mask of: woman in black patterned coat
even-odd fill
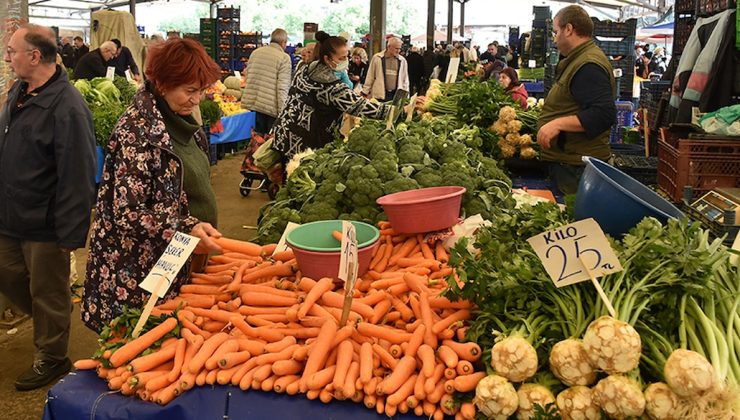
[[[335,75],[335,71],[345,71],[348,65],[348,50],[345,38],[330,36],[320,31],[316,36],[318,42],[314,51],[316,60],[298,70],[291,85],[286,105],[277,118],[275,126],[274,147],[288,159],[307,148],[319,148],[333,141],[335,129],[339,127],[343,113],[377,119],[384,119],[390,110],[390,105],[373,103],[362,97],[352,90]]]
[[[151,294],[138,287],[161,255],[176,231],[187,233],[200,239],[193,258],[203,258],[203,254],[221,249],[211,238],[222,236],[215,228],[217,211],[209,174],[208,143],[203,131],[193,118],[192,113],[199,103],[205,88],[218,80],[221,71],[197,42],[187,39],[174,39],[150,49],[146,72],[148,82],[136,95],[117,124],[109,140],[92,229],[81,313],[83,322],[94,331],[101,331],[114,318],[121,314],[123,306],[142,307]],[[176,295],[190,272],[187,263],[173,281],[166,298]]]

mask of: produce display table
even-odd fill
[[[221,118],[220,122],[223,127],[223,131],[218,133],[210,133],[210,140],[211,144],[220,144],[234,142],[251,138],[251,133],[254,126],[256,113],[254,112],[246,112]]]
[[[311,401],[300,395],[292,396],[270,392],[254,391],[243,392],[238,388],[230,386],[209,386],[193,388],[175,399],[168,405],[162,406],[110,391],[104,381],[98,378],[94,371],[77,371],[69,374],[49,390],[42,420],[91,419],[184,420],[219,419],[327,419],[378,420],[386,417],[368,409],[363,405],[349,401],[335,401],[325,404],[317,400]],[[405,414],[393,418],[408,420],[421,418],[411,414]]]

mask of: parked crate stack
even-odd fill
[[[699,17],[711,16],[729,9],[732,9],[736,7],[736,0],[698,0],[697,5],[697,13]]]
[[[697,16],[698,2],[695,0],[680,0],[675,2],[674,11],[674,35],[672,55],[672,60],[679,60],[695,24]]]
[[[549,6],[533,6],[533,16],[532,27],[528,59],[526,65],[529,65],[528,61],[535,60],[535,68],[540,68],[544,67],[547,59],[547,54],[552,43],[552,28],[551,11]]]
[[[647,119],[642,122],[647,123],[651,156],[657,154],[657,143],[659,136],[659,128],[667,125],[666,117],[667,117],[668,102],[670,98],[671,81],[645,81],[641,83],[640,98],[640,107],[647,111]],[[642,113],[639,118],[644,119],[645,117]]]
[[[599,20],[598,18],[592,18],[594,25],[594,29],[593,34],[596,44],[602,49],[609,59],[613,69],[622,69],[622,77],[618,80],[619,88],[619,98],[626,100],[631,100],[632,96],[635,65],[634,47],[636,32],[637,19],[630,19],[624,22],[606,21]]]
[[[200,18],[200,41],[209,56],[215,60],[216,60],[217,44],[217,32],[216,28],[217,20],[209,18]]]
[[[235,70],[241,70],[238,63],[242,63],[236,59],[236,37],[240,30],[240,9],[231,7],[217,8],[217,53],[216,60],[220,67],[223,75],[231,74]]]
[[[680,201],[683,197],[685,187],[691,187],[694,197],[698,197],[711,190],[720,187],[740,187],[740,142],[736,139],[718,137],[714,136],[676,135],[663,128],[658,154],[658,186],[671,199],[676,202]]]
[[[262,32],[243,32],[236,35],[235,54],[235,60],[237,60],[237,70],[242,70],[246,65],[253,51],[261,45],[262,41]]]

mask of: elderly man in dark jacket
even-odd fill
[[[0,291],[22,310],[33,317],[35,352],[33,366],[15,380],[17,390],[30,390],[49,384],[70,370],[71,363],[67,355],[70,327],[71,299],[68,281],[70,270],[70,252],[85,245],[94,198],[95,140],[91,114],[79,92],[71,85],[65,72],[55,63],[57,50],[53,30],[30,23],[20,27],[8,41],[5,59],[18,79],[10,89],[7,102],[0,112],[0,238]]]
[[[79,79],[92,79],[96,77],[105,77],[107,72],[108,65],[108,61],[114,57],[117,49],[115,44],[111,41],[106,41],[101,44],[99,48],[91,51],[80,58],[74,70],[74,78]]]

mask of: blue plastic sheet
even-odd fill
[[[161,406],[129,397],[110,391],[103,380],[99,379],[93,371],[77,371],[69,374],[49,390],[42,420],[62,420],[79,419],[102,420],[193,420],[216,419],[232,420],[251,419],[282,419],[373,420],[388,419],[385,415],[380,415],[360,404],[349,401],[334,401],[326,405],[317,400],[311,401],[300,395],[295,396],[257,391],[241,391],[238,387],[226,386],[214,386],[196,387],[184,393],[165,406]],[[401,420],[420,419],[411,413],[394,417]]]
[[[221,118],[221,123],[223,126],[223,132],[219,133],[211,133],[210,140],[211,144],[217,144],[234,142],[244,140],[251,138],[251,133],[254,126],[256,113],[254,112],[246,112],[226,117]]]

